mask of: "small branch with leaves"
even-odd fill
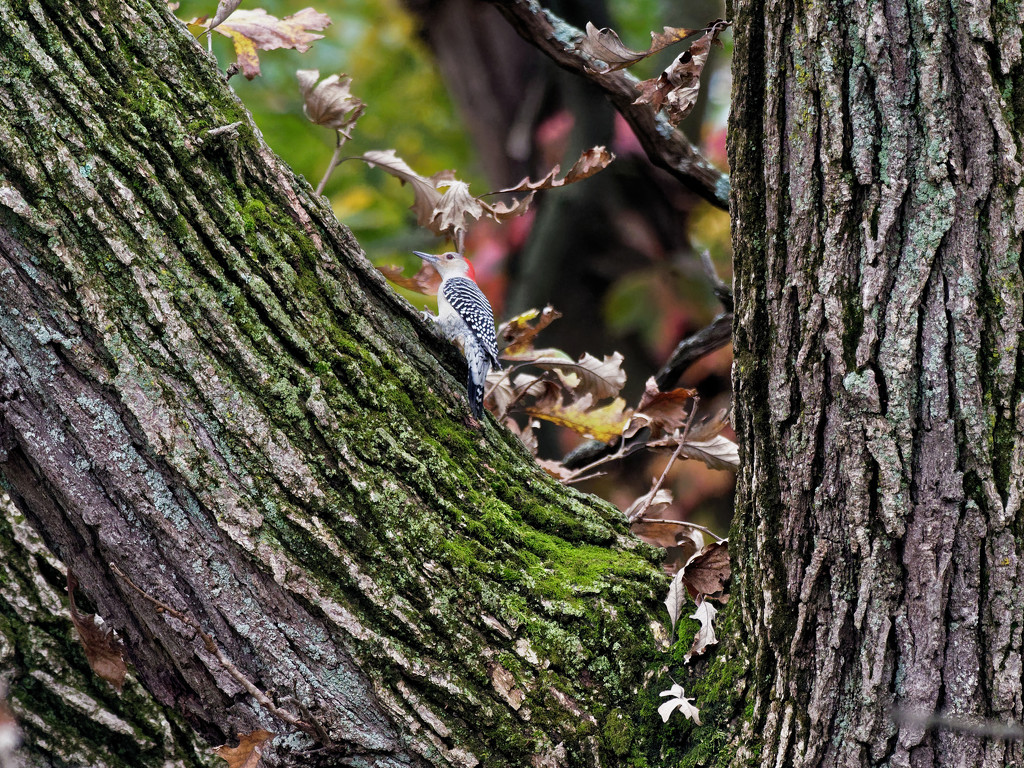
[[[667,113],[662,113],[654,102],[656,92],[664,94],[663,102],[668,101],[668,91],[662,86],[646,100],[637,99],[642,93],[640,81],[620,67],[612,67],[595,52],[586,51],[587,34],[569,24],[533,0],[489,0],[520,36],[547,55],[555,64],[588,80],[603,90],[609,100],[630,126],[651,161],[677,178],[680,182],[717,207],[728,211],[729,190],[728,175],[714,167],[671,121]],[[707,41],[707,47],[729,23],[717,19],[706,30],[676,30],[687,33],[670,40],[674,42],[701,31],[705,34],[689,51],[690,60],[679,62],[672,74],[664,73],[670,88],[678,89],[680,107],[695,97],[693,74],[699,74],[708,54],[700,52],[709,33],[713,36]],[[600,40],[608,41],[615,32],[594,30]],[[629,65],[661,48],[645,51]]]

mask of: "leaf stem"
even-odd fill
[[[341,151],[344,141],[342,132],[339,129],[336,133],[336,145],[328,166],[323,176],[315,190],[317,195],[322,195],[328,179],[340,162],[341,156]]]

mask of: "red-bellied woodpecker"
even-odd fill
[[[468,365],[467,395],[472,413],[477,419],[482,416],[485,381],[491,367],[501,368],[498,358],[493,312],[489,302],[476,283],[472,265],[457,253],[449,252],[437,255],[414,251],[417,256],[433,265],[442,278],[438,293],[438,315],[426,314],[438,324],[444,336],[460,346]]]

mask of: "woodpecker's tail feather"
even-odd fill
[[[484,387],[482,383],[476,383],[473,379],[471,374],[467,383],[467,396],[472,414],[475,418],[480,419],[483,411]]]
[[[484,354],[473,355],[471,360],[467,360],[468,364],[467,391],[467,398],[474,417],[478,419],[482,417],[484,397],[487,375],[491,367],[490,361]]]

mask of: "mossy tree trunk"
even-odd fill
[[[23,567],[21,582],[60,586],[60,564],[75,570],[81,599],[121,633],[132,669],[122,698],[89,681],[101,722],[124,722],[123,739],[106,756],[106,765],[162,765],[167,759],[199,762],[187,724],[213,745],[260,727],[280,733],[268,764],[521,766],[635,763],[661,743],[650,690],[660,690],[654,620],[665,585],[652,552],[630,537],[616,509],[552,482],[505,429],[469,423],[456,355],[379,276],[326,204],[274,157],[203,49],[157,1],[0,3],[0,403],[0,476],[19,513],[6,512],[0,542]],[[104,734],[53,691],[78,686],[82,666],[67,623],[59,649],[40,654],[37,615],[5,594],[1,662],[32,761],[65,760],[46,746],[57,735],[64,755],[101,753]],[[257,702],[189,626],[141,596],[110,563],[148,594],[199,622],[233,668],[298,718],[318,725],[313,737],[283,723]],[[13,532],[26,517],[60,562],[44,568]]]
[[[735,23],[734,100],[731,126],[736,306],[734,382],[738,431],[743,444],[734,549],[742,570],[740,601],[754,684],[743,745],[735,764],[772,766],[1008,766],[1024,760],[1022,742],[979,736],[976,720],[1022,721],[1022,491],[1024,487],[1024,402],[1021,146],[1024,101],[1019,4],[839,2],[774,4],[740,0],[730,9]]]

